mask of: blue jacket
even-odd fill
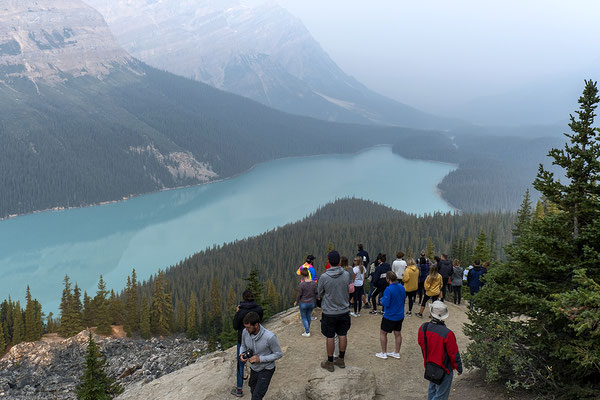
[[[381,299],[381,303],[384,308],[384,317],[389,320],[394,321],[398,321],[404,319],[404,314],[406,293],[404,288],[400,283],[394,282],[385,289],[383,297]]]
[[[467,283],[472,293],[476,293],[480,290],[483,285],[481,278],[486,272],[487,274],[487,269],[483,268],[480,266],[476,266],[468,272],[467,277]]]
[[[424,263],[426,264],[419,264],[419,283],[421,283],[425,282],[426,279],[429,274],[430,267],[429,263]]]

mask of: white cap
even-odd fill
[[[448,309],[444,302],[443,302],[439,300],[435,301],[429,306],[431,315],[434,318],[440,320],[445,320],[449,315]]]

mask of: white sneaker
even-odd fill
[[[355,316],[360,317],[360,313],[356,313],[358,314]]]
[[[354,317],[357,317],[359,315],[355,314],[357,313],[351,312],[349,314]]]
[[[306,337],[310,337],[310,333],[303,332],[301,335],[301,336]]]
[[[375,353],[376,357],[383,359],[387,359],[388,358],[386,353],[376,353],[376,355]]]
[[[317,320],[317,317],[316,316],[312,316],[311,319],[312,321]]]
[[[400,354],[398,353],[392,352],[388,352],[387,355],[388,356],[398,359],[400,359]]]

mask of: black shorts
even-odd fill
[[[400,331],[402,330],[403,320],[405,319],[398,320],[400,321],[395,321],[389,320],[384,317],[383,316],[381,323],[381,330],[390,333],[393,331]]]
[[[344,313],[346,314],[332,315],[322,314],[321,323],[321,331],[324,336],[328,338],[334,338],[336,333],[339,336],[346,336],[348,331],[351,326],[351,322],[349,313]]]

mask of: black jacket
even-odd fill
[[[251,312],[256,312],[259,316],[262,323],[263,316],[263,308],[254,301],[249,302],[245,301],[242,301],[239,306],[239,309],[234,316],[233,321],[233,328],[238,331],[238,343],[242,343],[241,342],[242,333],[244,328],[243,320],[246,315]]]
[[[386,276],[385,276],[388,271],[391,271],[391,268],[389,264],[385,262],[383,262],[378,266],[373,274],[372,284],[376,287],[382,288],[387,286]]]
[[[442,276],[444,280],[444,284],[446,284],[450,275],[452,274],[453,268],[451,261],[447,260],[440,260],[438,263],[438,271]]]

